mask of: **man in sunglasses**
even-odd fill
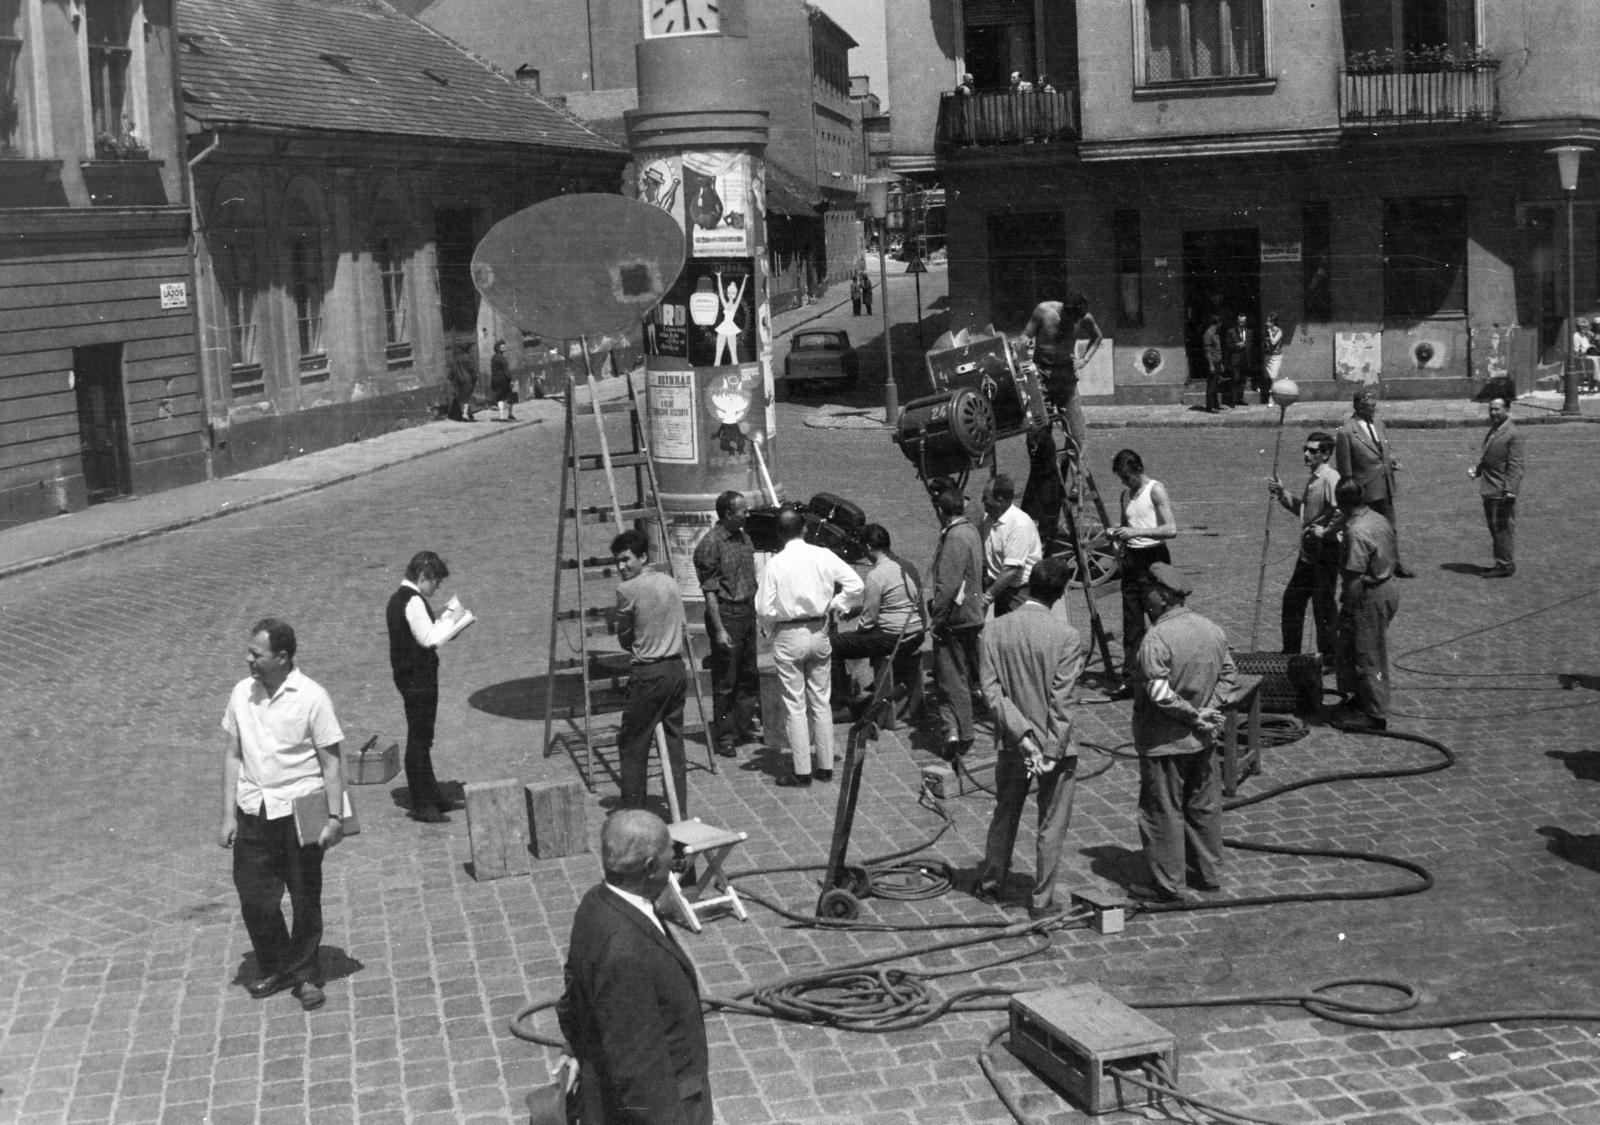
[[[1309,435],[1303,447],[1303,460],[1310,475],[1299,498],[1289,494],[1281,481],[1274,477],[1266,481],[1269,491],[1287,511],[1301,518],[1301,540],[1296,565],[1282,598],[1282,652],[1293,654],[1301,653],[1307,603],[1312,607],[1317,649],[1325,668],[1332,668],[1336,652],[1337,604],[1339,549],[1334,523],[1339,513],[1334,493],[1340,477],[1331,464],[1337,442],[1329,433],[1318,431]]]

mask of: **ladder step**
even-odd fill
[[[567,508],[564,513],[567,518],[577,518],[584,524],[599,524],[614,521],[614,510],[609,506],[590,506],[579,509]],[[655,513],[653,508],[643,507],[621,509],[621,518],[625,524],[641,519],[654,519]]]
[[[567,609],[557,611],[556,616],[557,620],[562,621],[577,620],[581,618],[598,619],[606,618],[610,611],[615,606],[609,605],[594,606],[578,609]]]
[[[648,459],[643,452],[622,452],[611,455],[611,466],[615,468],[642,466],[648,464]],[[601,470],[605,467],[602,454],[580,454],[577,458],[577,468],[587,471]]]
[[[600,403],[600,413],[605,414],[633,413],[635,408],[629,400],[615,400]],[[593,412],[593,404],[580,404],[575,407],[576,414],[592,416]]]
[[[563,559],[559,564],[561,569],[568,570],[584,569],[587,575],[600,578],[611,577],[615,572],[615,567],[612,559],[608,556],[594,556],[581,560],[573,558]]]

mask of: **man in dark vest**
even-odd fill
[[[408,565],[403,582],[387,604],[386,617],[393,677],[403,701],[407,725],[405,768],[414,819],[426,823],[446,822],[444,811],[448,803],[440,792],[431,760],[438,704],[438,645],[443,638],[428,600],[450,573],[443,559],[432,551],[417,552]]]

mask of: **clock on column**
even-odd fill
[[[658,38],[689,35],[713,35],[722,33],[722,7],[726,0],[643,0],[645,38]]]

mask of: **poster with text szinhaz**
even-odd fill
[[[644,343],[647,354],[683,359],[695,367],[735,366],[758,361],[760,353],[759,284],[751,259],[691,259],[668,294],[644,321]]]
[[[694,373],[689,371],[670,371],[650,370],[647,375],[647,390],[651,451],[654,460],[663,463],[696,464],[699,460],[697,414]]]
[[[721,151],[684,152],[681,161],[683,204],[690,240],[689,250],[692,257],[750,257],[753,253],[753,218],[750,212],[751,158],[745,153]]]

